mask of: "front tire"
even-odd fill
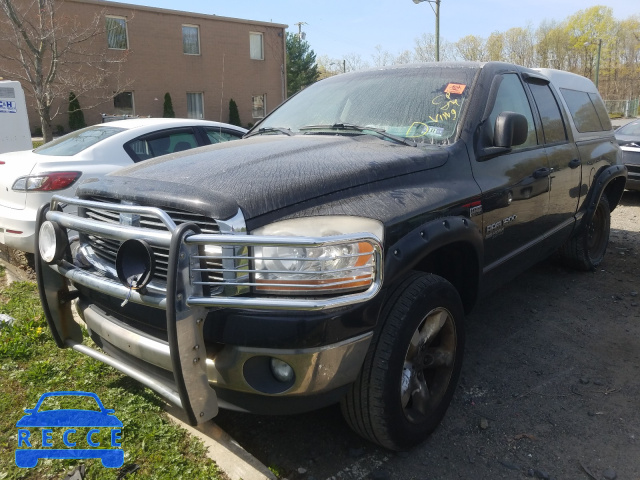
[[[351,428],[366,439],[393,450],[407,449],[423,441],[437,426],[446,412],[455,390],[461,369],[464,346],[464,312],[459,294],[447,280],[432,274],[414,273],[403,281],[390,293],[382,312],[380,321],[358,378],[341,402],[342,413]]]

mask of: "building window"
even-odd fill
[[[199,27],[192,25],[182,25],[183,49],[183,53],[190,55],[200,55],[199,36]]]
[[[115,49],[124,50],[128,49],[127,23],[125,18],[121,17],[116,17],[106,16],[106,30],[108,46],[109,49]]]
[[[187,93],[187,117],[193,119],[204,119],[203,108],[203,93]]]
[[[252,114],[253,118],[262,118],[266,116],[266,94],[262,94],[264,95],[252,96]]]
[[[250,58],[258,60],[264,60],[263,39],[263,33],[258,33],[250,32]]]
[[[122,92],[114,96],[114,115],[134,115],[135,110],[134,105],[133,92],[127,91],[126,92]]]

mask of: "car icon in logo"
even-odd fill
[[[78,391],[48,392],[42,395],[33,409],[24,409],[26,414],[15,424],[18,429],[18,447],[15,452],[15,461],[17,466],[23,468],[31,468],[36,466],[39,459],[84,459],[99,458],[103,466],[109,468],[118,468],[124,464],[124,453],[120,446],[122,423],[114,414],[114,409],[106,409],[95,393]],[[94,399],[99,410],[69,409],[41,410],[42,402],[51,397],[88,397]],[[109,449],[98,440],[98,435],[108,433],[104,431],[109,429]],[[67,448],[55,448],[54,441],[62,444]],[[86,434],[79,432],[78,428],[89,429]],[[36,437],[40,432],[40,438]]]

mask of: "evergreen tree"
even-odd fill
[[[242,126],[240,119],[238,108],[236,102],[232,99],[230,99],[229,104],[229,123],[233,125],[240,126]]]
[[[287,53],[287,83],[288,97],[317,81],[319,73],[316,61],[316,55],[306,40],[301,40],[297,34],[287,33],[286,45]]]
[[[173,109],[171,95],[167,92],[164,97],[163,112],[163,117],[166,118],[175,118],[175,113]]]
[[[84,115],[82,110],[78,99],[73,92],[70,92],[69,97],[68,115],[68,119],[69,127],[70,131],[74,131],[83,128],[87,126],[85,122]]]

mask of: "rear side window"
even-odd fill
[[[113,135],[126,130],[122,128],[101,125],[88,127],[66,135],[35,149],[33,153],[52,156],[72,156],[88,148]]]
[[[130,141],[125,144],[125,149],[132,159],[136,162],[145,160],[162,155],[188,150],[199,146],[198,142],[193,131],[189,128],[162,132],[143,136]]]
[[[609,115],[606,110],[606,108],[599,95],[593,93],[589,93],[589,96],[592,102],[595,107],[598,117],[604,130],[611,130],[612,126]]]
[[[560,109],[555,98],[548,85],[542,85],[533,83],[529,83],[535,101],[542,120],[542,124],[545,141],[546,144],[564,142],[567,138],[565,126]]]
[[[588,93],[586,92],[561,88],[561,92],[567,104],[577,129],[580,133],[602,131],[603,127],[595,107]]]
[[[242,139],[242,133],[231,133],[227,131],[224,131],[219,128],[204,128],[208,138],[212,144],[234,140]]]

